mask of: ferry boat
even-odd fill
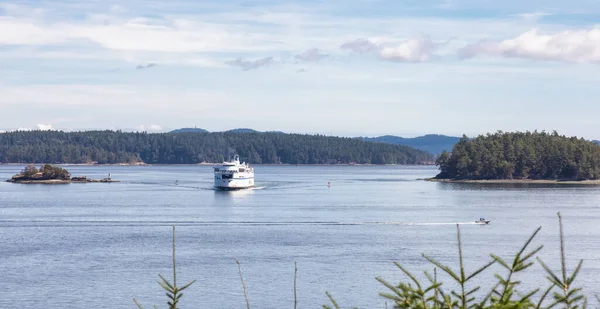
[[[235,155],[233,161],[229,161],[223,162],[221,166],[214,167],[214,187],[223,190],[232,190],[245,189],[254,187],[254,169],[245,163],[240,163],[239,155]]]

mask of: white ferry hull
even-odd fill
[[[240,163],[238,155],[235,155],[234,160],[229,162],[223,162],[223,164],[214,168],[214,187],[223,190],[232,190],[245,189],[254,187],[254,169],[245,163]]]
[[[221,190],[234,190],[245,189],[254,187],[254,180],[255,179],[252,178],[248,179],[215,179],[215,182],[214,187]]]

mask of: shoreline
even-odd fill
[[[6,180],[6,182],[19,184],[59,184],[82,183],[110,183],[121,182],[118,180],[94,180],[90,179],[86,180],[63,180],[59,179],[43,180],[16,180],[8,179],[10,180]]]
[[[52,165],[63,166],[139,166],[143,167],[148,166],[216,166],[224,164],[222,163],[201,163],[179,164],[159,163],[155,164],[139,163],[135,163],[131,164],[127,163],[102,164],[88,163],[57,163]],[[255,166],[435,166],[435,164],[428,164],[424,163],[418,164],[352,164],[348,163],[332,164],[312,164],[270,163],[262,163],[260,164],[249,164]],[[11,166],[36,165],[42,165],[47,163],[0,163],[0,165]]]
[[[577,185],[600,185],[600,180],[552,180],[546,179],[541,180],[521,179],[504,179],[482,180],[465,180],[443,179],[427,178],[425,179],[417,179],[431,182],[450,183],[477,184],[544,184]]]

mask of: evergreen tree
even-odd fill
[[[433,162],[434,158],[431,154],[410,147],[363,141],[355,138],[328,137],[320,135],[285,134],[279,133],[238,133],[234,132],[204,133],[191,132],[150,134],[144,133],[126,133],[118,131],[95,131],[75,132],[47,131],[6,132],[0,135],[0,163],[89,163],[96,162],[100,164],[143,162],[150,164],[195,164],[205,162],[222,162],[237,152],[245,162],[256,164],[262,163],[271,164],[337,164],[341,163],[376,164],[419,164]]]
[[[522,132],[509,133],[499,132],[470,139],[465,136],[454,146],[452,153],[444,152],[437,157],[436,163],[440,169],[440,173],[435,177],[442,179],[473,180],[494,179],[531,179],[576,180],[597,179],[600,175],[600,148],[598,144],[574,137],[567,137],[559,135],[556,131],[551,134],[536,131],[521,133]]]

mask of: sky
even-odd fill
[[[0,0],[0,131],[20,129],[65,130],[114,129],[160,132],[194,126],[216,132],[236,128],[349,136],[399,135],[408,137],[426,134],[473,135],[499,131],[556,130],[562,134],[600,139],[600,102],[600,2],[595,0],[508,0],[500,1],[478,0],[290,0],[146,1]]]

